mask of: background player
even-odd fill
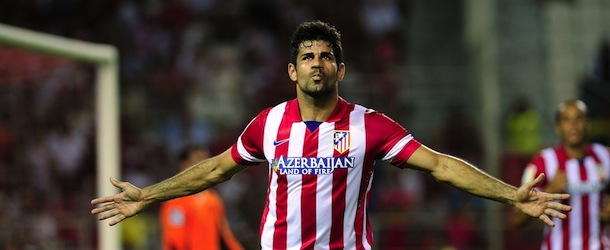
[[[235,238],[225,217],[225,211],[221,197],[213,189],[208,189],[201,192],[188,196],[170,200],[161,204],[160,211],[160,222],[162,233],[163,250],[182,250],[195,249],[218,250],[222,249],[235,250],[240,250],[244,248],[241,245]],[[180,171],[184,171],[186,168],[210,157],[210,153],[208,149],[200,146],[188,146],[181,151],[179,155],[179,165]]]
[[[518,189],[490,176],[460,159],[434,151],[416,141],[408,131],[385,115],[346,101],[338,96],[338,85],[345,75],[346,67],[343,61],[340,35],[334,27],[319,21],[302,23],[293,34],[290,47],[291,57],[288,66],[288,75],[295,84],[297,98],[265,110],[253,119],[232,147],[219,155],[199,163],[173,177],[143,189],[111,178],[111,182],[123,191],[118,194],[92,200],[92,204],[100,206],[91,211],[101,220],[113,217],[110,226],[138,213],[151,204],[173,198],[195,193],[227,180],[248,166],[267,161],[269,165],[268,192],[261,223],[261,249],[307,248],[356,249],[370,249],[374,243],[367,210],[375,160],[382,159],[402,168],[413,168],[429,174],[438,180],[452,185],[473,194],[512,205],[532,216],[540,219],[549,225],[554,225],[550,217],[564,218],[562,211],[569,211],[571,207],[552,201],[569,198],[568,194],[550,194],[538,191],[532,188],[544,179],[542,175]]]
[[[561,144],[556,147],[543,149],[535,156],[524,172],[522,179],[523,183],[531,182],[537,174],[545,174],[547,178],[537,186],[546,193],[567,192],[572,196],[567,202],[573,209],[567,216],[566,220],[554,220],[556,226],[552,228],[548,227],[544,229],[544,239],[542,243],[542,249],[609,249],[608,239],[600,220],[608,221],[610,214],[610,206],[605,204],[610,172],[610,149],[604,145],[587,143],[587,108],[584,102],[577,100],[569,100],[558,105],[555,120],[555,129],[561,140]],[[513,221],[516,226],[523,227],[529,220],[529,216],[517,211]]]

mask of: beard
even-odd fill
[[[310,82],[312,83],[301,84],[297,84],[299,89],[304,93],[314,98],[318,98],[333,95],[335,92],[336,85],[333,85],[326,83],[319,82],[321,83]]]
[[[327,75],[322,72],[318,70],[315,70],[309,74],[309,79],[302,84],[297,83],[299,89],[304,93],[314,98],[322,97],[334,94],[336,90],[336,84],[330,84],[334,79],[329,79]],[[314,80],[317,76],[320,79]]]

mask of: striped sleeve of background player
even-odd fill
[[[246,127],[240,136],[239,136],[237,141],[233,146],[231,150],[231,156],[235,162],[241,165],[254,165],[266,161],[263,150],[264,127],[270,110],[272,108],[268,108],[259,113]]]
[[[526,167],[524,170],[521,180],[521,185],[525,184],[525,183],[533,181],[539,174],[543,173],[545,169],[544,160],[541,154],[537,154],[532,160]],[[545,178],[537,187],[538,189],[542,189],[543,187],[547,185],[547,179]]]
[[[375,134],[372,148],[380,150],[376,154],[376,158],[380,158],[385,161],[390,160],[390,163],[395,166],[402,166],[409,158],[413,153],[421,144],[402,126],[390,118],[383,114],[378,112],[370,112],[367,116],[366,122],[367,130]]]

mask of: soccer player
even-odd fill
[[[164,250],[184,250],[195,249],[218,250],[222,249],[235,250],[239,250],[244,249],[234,236],[225,218],[224,207],[221,197],[212,189],[207,189],[201,192],[188,196],[170,200],[161,204],[159,216],[162,234],[162,242]],[[210,153],[206,148],[198,146],[190,146],[183,149],[179,154],[180,166],[181,171],[205,159],[209,158]]]
[[[293,34],[290,45],[290,59],[287,69],[289,78],[295,83],[296,98],[264,110],[249,123],[234,145],[219,155],[197,164],[171,178],[141,189],[129,183],[111,179],[112,184],[121,189],[121,193],[92,200],[92,205],[99,205],[91,211],[101,220],[113,218],[109,224],[113,225],[138,213],[153,203],[198,192],[230,179],[233,175],[250,166],[265,162],[269,163],[267,197],[261,221],[260,241],[262,249],[370,249],[373,244],[373,235],[367,211],[375,160],[381,159],[401,168],[413,168],[429,174],[438,180],[452,185],[475,195],[512,205],[552,226],[551,217],[565,218],[563,211],[569,211],[571,207],[554,201],[568,198],[569,194],[551,194],[537,191],[533,188],[544,179],[543,175],[517,189],[491,176],[462,160],[433,150],[419,143],[406,129],[383,114],[356,104],[350,103],[338,96],[338,85],[344,78],[346,72],[339,32],[332,26],[319,20],[300,24]]]
[[[545,192],[554,193],[558,192],[571,194],[571,198],[567,202],[573,209],[564,220],[553,219],[555,227],[545,227],[542,249],[610,249],[607,235],[604,231],[603,222],[607,222],[610,216],[610,207],[605,203],[610,173],[610,148],[596,143],[587,143],[586,134],[588,128],[587,119],[587,108],[584,102],[577,100],[569,100],[559,104],[555,116],[555,129],[562,141],[557,147],[543,149],[536,155],[524,171],[522,181],[526,183],[534,179],[536,175],[545,174],[546,178],[536,186]],[[529,216],[517,211],[513,218],[514,224],[519,227],[525,226],[529,220]]]

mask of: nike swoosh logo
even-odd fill
[[[284,143],[289,141],[289,138],[286,139],[284,139],[279,141],[275,141],[274,140],[273,145],[276,147]]]

